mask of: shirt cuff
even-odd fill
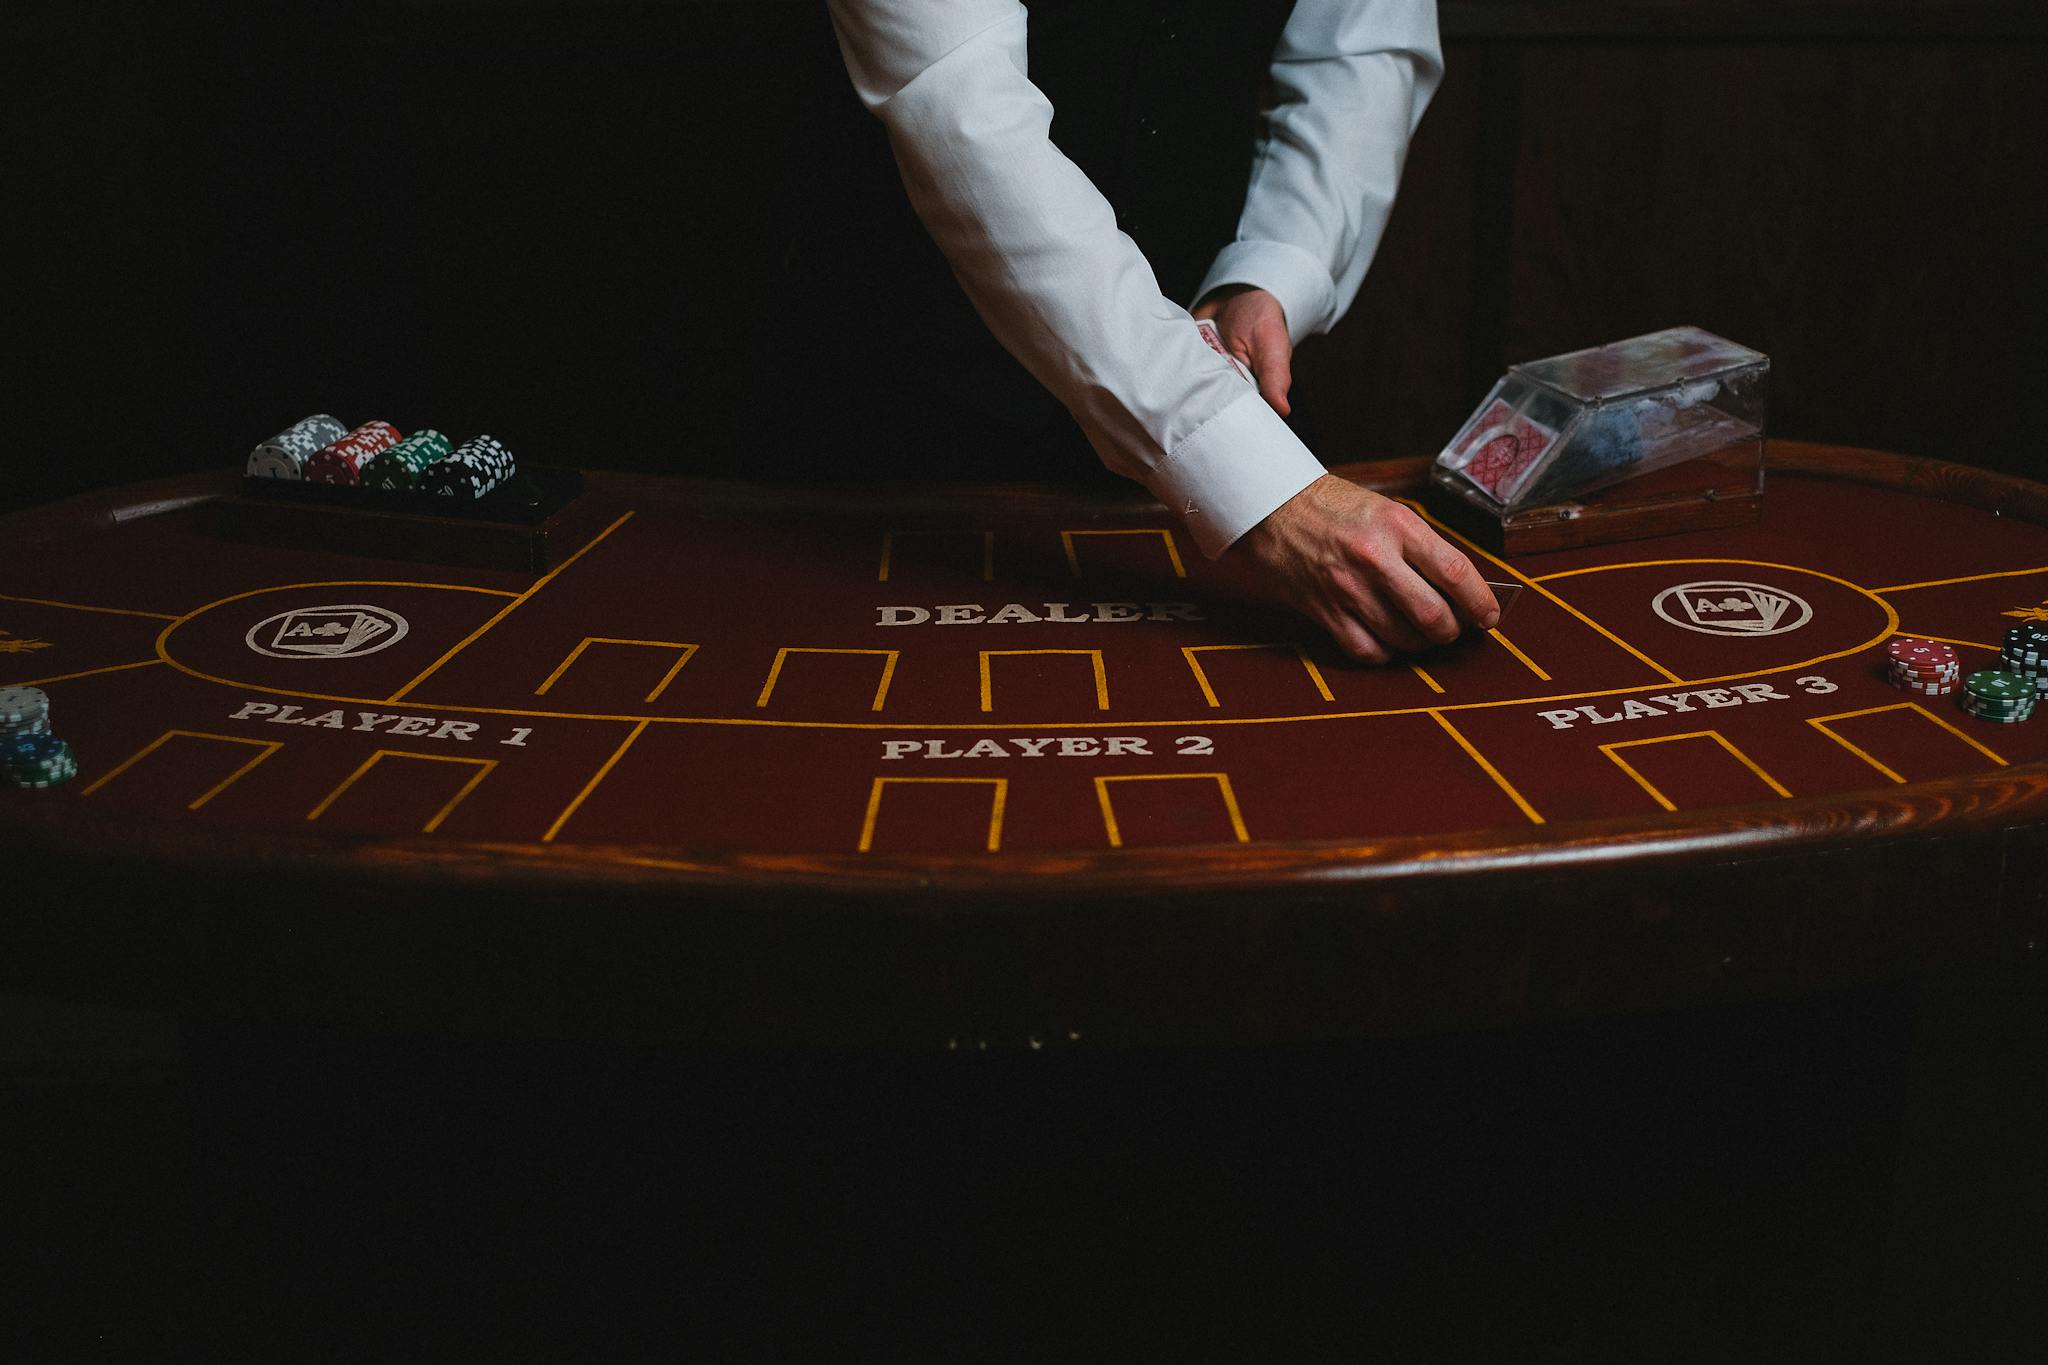
[[[1248,392],[1217,413],[1183,441],[1151,473],[1146,484],[1169,510],[1180,516],[1203,556],[1214,560],[1245,533],[1327,471],[1257,392]]]
[[[1311,254],[1286,242],[1237,240],[1220,250],[1190,305],[1214,289],[1233,284],[1249,285],[1270,292],[1282,305],[1291,340],[1297,347],[1306,337],[1328,329],[1336,298],[1336,287],[1326,267]]]

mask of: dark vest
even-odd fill
[[[907,202],[882,127],[852,95],[828,23],[820,23],[817,47],[797,55],[806,88],[789,124],[778,228],[786,241],[759,293],[752,414],[766,448],[727,472],[774,477],[1041,479],[1101,478],[1101,466],[1067,413],[988,333]],[[1119,224],[1143,250],[1168,298],[1186,304],[1217,251],[1231,240],[1243,204],[1266,70],[1293,0],[1034,0],[1029,5],[1030,76],[1054,105],[1053,139],[1115,206]]]

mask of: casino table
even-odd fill
[[[1883,646],[1901,633],[1952,641],[1967,669],[1991,667],[2014,621],[2048,618],[2048,487],[1927,459],[1774,441],[1760,523],[1502,560],[1468,544],[1485,577],[1522,588],[1499,628],[1384,668],[1347,663],[1136,494],[1040,487],[779,487],[588,472],[578,509],[586,529],[539,571],[453,566],[226,535],[220,513],[238,480],[226,470],[113,490],[0,520],[0,682],[41,686],[82,770],[67,786],[0,795],[5,985],[185,1012],[521,1034],[972,1049],[1365,1038],[1799,994],[2020,953],[2039,936],[2048,873],[2048,719],[1999,725],[1887,685]],[[1422,460],[1349,465],[1341,472],[1424,509]]]

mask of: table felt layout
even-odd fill
[[[599,531],[544,575],[449,569],[233,542],[216,537],[202,505],[0,553],[0,682],[40,685],[82,768],[67,788],[5,794],[6,804],[80,802],[136,819],[495,842],[625,844],[710,852],[908,855],[1039,852],[1444,834],[1868,792],[2048,757],[2048,720],[2000,726],[1886,685],[1881,646],[1897,632],[1953,641],[1967,670],[1995,666],[2002,633],[2019,618],[2048,616],[2048,529],[1923,496],[1817,477],[1776,475],[1761,524],[1501,561],[1474,550],[1486,578],[1527,584],[1501,628],[1391,667],[1363,668],[1336,657],[1304,622],[1252,601],[1230,567],[1204,561],[1166,515],[1105,502],[851,499],[826,511],[701,490],[633,500],[596,491]]]

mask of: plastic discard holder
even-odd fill
[[[1694,327],[1681,327],[1511,367],[1436,460],[1432,481],[1463,501],[1507,521],[1523,510],[1567,503],[1610,486],[1702,457],[1714,457],[1717,484],[1725,494],[1745,481],[1753,495],[1761,494],[1769,358]]]

